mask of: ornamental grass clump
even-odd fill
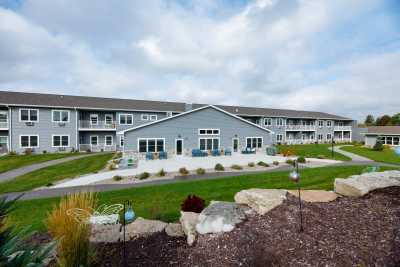
[[[181,210],[185,212],[191,212],[200,213],[205,207],[205,200],[195,195],[188,195],[186,199],[182,202],[181,206]]]
[[[255,163],[253,162],[249,162],[248,165],[248,167],[255,167]]]
[[[139,178],[138,179],[142,180],[146,179],[150,177],[150,173],[146,172],[142,172],[144,173],[141,173],[135,177]]]
[[[266,163],[262,161],[260,161],[256,164],[259,166],[264,167],[269,167],[269,164]]]
[[[217,163],[214,168],[216,171],[224,171],[224,168],[222,164],[218,163]]]
[[[185,176],[189,174],[189,171],[184,167],[183,167],[179,169],[179,173],[183,176]]]
[[[92,193],[78,193],[69,195],[61,200],[58,206],[54,206],[50,214],[48,215],[47,222],[48,231],[54,239],[58,241],[57,256],[58,265],[68,267],[90,266],[92,262],[92,251],[89,240],[91,231],[91,225],[88,223],[89,217],[96,205],[96,196]]]
[[[206,172],[206,170],[202,168],[198,168],[197,170],[196,168],[196,174],[199,175],[204,175]]]
[[[234,164],[231,166],[231,169],[238,170],[242,170],[243,169],[240,165]]]
[[[157,173],[157,176],[162,177],[166,175],[166,173],[163,168]]]
[[[301,156],[297,158],[297,162],[300,163],[306,163],[306,161],[305,157]]]

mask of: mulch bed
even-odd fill
[[[171,238],[164,233],[158,234],[128,242],[126,246],[127,256],[127,266],[290,266],[400,266],[400,187],[393,187],[375,191],[361,198],[351,198],[343,197],[329,203],[303,203],[304,225],[304,232],[299,233],[298,203],[295,197],[289,195],[287,200],[283,204],[263,216],[254,215],[229,233],[200,236],[193,247],[188,247],[184,238]],[[122,266],[122,244],[97,244],[96,250],[97,266]]]

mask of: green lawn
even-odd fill
[[[281,172],[245,175],[238,177],[229,177],[210,180],[196,181],[182,181],[169,184],[150,186],[99,193],[99,202],[111,204],[114,203],[122,203],[126,200],[132,200],[134,209],[137,215],[146,218],[157,218],[168,222],[178,221],[181,201],[189,194],[195,194],[209,201],[216,200],[233,201],[233,197],[235,193],[243,189],[254,188],[278,188],[293,189],[297,186],[288,180],[288,171]],[[20,226],[30,225],[34,230],[45,231],[45,227],[44,222],[46,215],[54,204],[58,203],[59,198],[52,198],[50,199],[44,199],[24,201],[19,201],[16,208],[11,215],[10,222]],[[305,169],[301,171],[301,179],[302,188],[309,189],[316,189],[333,190],[333,182],[336,177],[340,177],[344,178],[352,175],[361,173],[365,166],[347,166],[345,167],[325,167],[310,169]],[[390,168],[381,168],[381,170],[392,169]]]
[[[340,148],[340,149],[360,155],[373,160],[376,161],[380,162],[391,163],[400,164],[400,156],[397,156],[394,152],[394,151],[390,149],[386,149],[382,151],[375,151],[369,148],[356,146],[344,146]]]
[[[341,154],[335,152],[333,158],[332,156],[332,152],[328,149],[332,146],[329,144],[305,144],[303,145],[282,145],[278,146],[278,151],[283,151],[287,149],[291,150],[294,154],[298,156],[302,156],[312,158],[322,158],[339,160],[344,161],[348,161],[352,160],[348,157]]]
[[[46,154],[42,154],[20,155],[7,155],[0,157],[0,173],[2,173],[18,168],[38,163],[46,162],[47,161],[79,155],[78,153],[47,153]]]
[[[37,170],[18,177],[12,180],[0,183],[0,193],[17,192],[27,191],[38,187],[45,186],[50,183],[68,178],[72,178],[76,176],[95,172],[100,170],[105,167],[107,161],[111,159],[113,155],[112,153],[93,155],[78,159]]]

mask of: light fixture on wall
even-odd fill
[[[181,134],[178,134],[178,138],[181,138]]]

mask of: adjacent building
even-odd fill
[[[351,142],[352,132],[356,125],[354,120],[340,116],[319,112],[218,105],[199,104],[175,102],[139,100],[46,94],[0,91],[0,152],[15,151],[19,153],[29,149],[35,152],[51,152],[77,150],[84,151],[115,151],[156,152],[162,149],[176,155],[195,148],[203,150],[230,148],[236,152],[246,147],[262,149],[266,146],[276,143],[301,144],[320,142],[329,142],[333,139],[338,142]]]
[[[363,133],[365,145],[369,147],[373,147],[379,139],[382,143],[382,144],[392,146],[399,146],[400,144],[400,126],[371,126],[373,127],[369,127],[366,129],[368,130]]]

